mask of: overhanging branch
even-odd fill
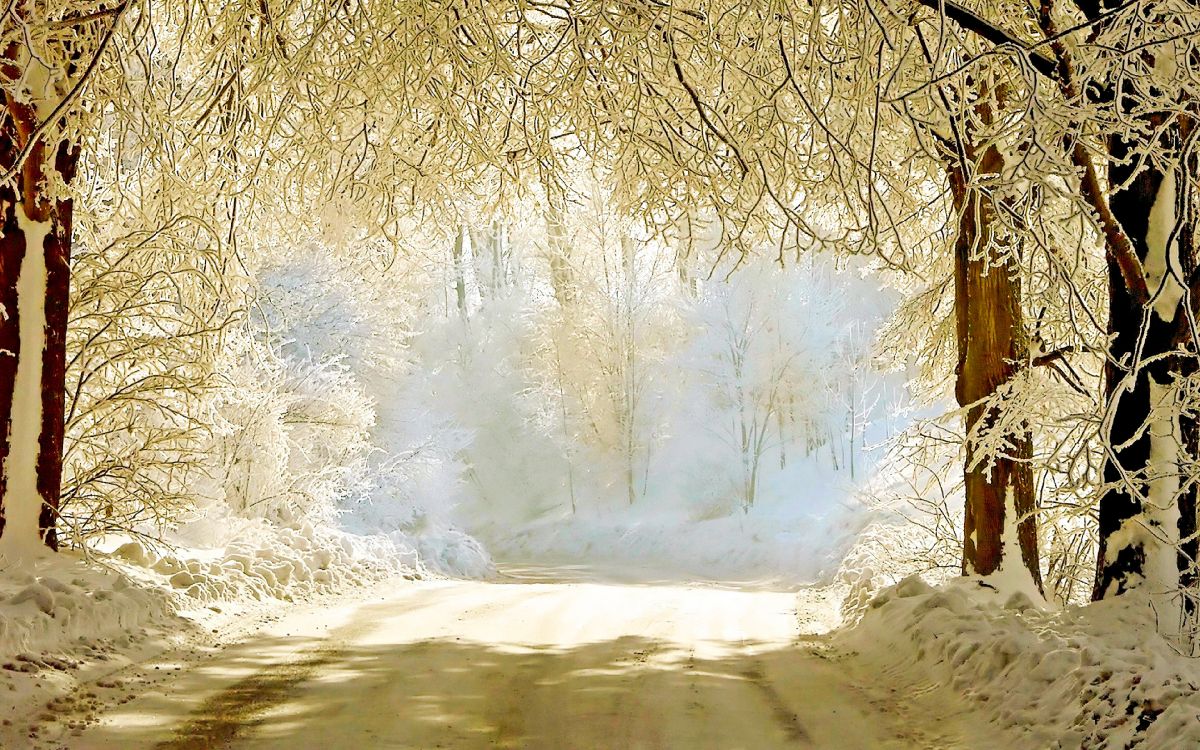
[[[948,18],[966,30],[993,44],[1013,47],[1025,53],[1035,70],[1048,78],[1057,79],[1058,74],[1056,61],[1044,53],[1032,48],[1029,43],[1018,38],[1006,30],[986,19],[982,18],[963,6],[951,0],[917,0],[918,3]]]
[[[980,17],[952,0],[916,0],[920,4],[929,8],[951,20],[965,30],[997,45],[1013,46],[1025,52],[1035,70],[1058,83],[1067,99],[1073,99],[1076,95],[1069,55],[1049,17],[1048,5],[1042,5],[1039,21],[1047,38],[1041,43],[1049,43],[1054,53],[1053,57],[1032,48],[1030,44],[1017,38],[991,21]],[[1081,171],[1081,194],[1096,213],[1108,256],[1115,262],[1132,295],[1144,305],[1150,296],[1143,267],[1134,247],[1110,207],[1091,157],[1084,146],[1076,140],[1065,144],[1073,164]]]

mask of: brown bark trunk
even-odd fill
[[[80,151],[65,141],[52,148],[40,140],[28,146],[39,122],[35,108],[8,95],[0,124],[0,169],[13,170],[23,149],[28,151],[13,181],[0,187],[3,235],[0,239],[0,301],[5,313],[0,319],[0,415],[0,539],[16,531],[6,522],[14,511],[13,503],[41,502],[35,513],[39,538],[52,549],[58,549],[57,522],[62,476],[66,355],[65,351],[69,296],[73,202],[69,199],[51,199],[45,193],[48,182],[69,183],[74,177]],[[40,419],[33,448],[36,498],[14,495],[12,461],[15,433],[13,421],[18,371],[31,357],[39,360]],[[24,263],[29,253],[41,253],[46,275],[45,299],[33,300],[30,309],[39,313],[44,326],[38,351],[27,351],[21,335],[22,305],[18,292]],[[12,61],[18,57],[15,46],[5,50],[3,73],[11,77],[21,71]],[[48,230],[39,247],[32,247],[25,227],[42,224]]]
[[[1084,97],[1093,105],[1132,127],[1118,127],[1106,140],[1107,160],[1101,169],[1094,169],[1087,148],[1079,141],[1067,139],[1066,147],[1081,174],[1080,195],[1098,217],[1098,227],[1105,242],[1109,279],[1109,350],[1104,373],[1107,431],[1101,437],[1106,447],[1099,504],[1099,544],[1093,599],[1107,598],[1147,585],[1160,592],[1194,585],[1195,575],[1184,558],[1195,558],[1196,488],[1178,486],[1184,478],[1181,467],[1197,463],[1198,440],[1192,418],[1172,404],[1161,404],[1166,415],[1155,414],[1155,399],[1167,397],[1196,368],[1197,344],[1186,323],[1185,306],[1158,294],[1174,283],[1161,275],[1171,256],[1171,247],[1150,248],[1151,233],[1169,231],[1182,267],[1191,268],[1184,285],[1193,293],[1192,314],[1200,313],[1200,275],[1196,274],[1195,216],[1181,210],[1173,227],[1153,226],[1155,206],[1174,192],[1179,205],[1194,202],[1199,167],[1193,158],[1184,164],[1183,146],[1198,114],[1194,102],[1184,101],[1185,110],[1149,111],[1146,97],[1132,79],[1116,73],[1081,82],[1074,79],[1074,67],[1051,19],[1052,1],[1041,2],[1038,21],[1057,60],[1034,55],[1036,69],[1054,78],[1068,100]],[[1091,42],[1119,19],[1116,0],[1073,0],[1089,22]],[[1004,31],[956,7],[946,14],[970,32],[994,42],[1011,40]],[[1172,459],[1152,460],[1154,439],[1178,440]],[[1156,47],[1143,44],[1140,63],[1155,66]],[[1141,19],[1142,23],[1161,24],[1170,17],[1166,13]],[[1153,251],[1159,268],[1153,275],[1146,268]],[[1116,191],[1109,197],[1100,178],[1102,174]],[[1175,484],[1169,506],[1161,496]],[[1160,495],[1154,502],[1145,502],[1150,492]],[[1168,176],[1174,183],[1169,190],[1162,190]],[[1175,557],[1176,564],[1162,564],[1168,555]]]
[[[1011,381],[1028,361],[1028,345],[1021,307],[1020,271],[1012,252],[998,246],[992,227],[996,210],[990,195],[970,185],[960,163],[948,167],[958,227],[954,250],[955,276],[955,307],[958,349],[955,392],[959,405],[967,409],[966,428],[969,437],[997,421],[1001,407],[987,402],[999,388]],[[962,573],[986,576],[1015,561],[1006,561],[1005,526],[1015,524],[1021,564],[1027,569],[1040,591],[1041,587],[1035,514],[1036,504],[1031,466],[1032,438],[1027,432],[1004,436],[1009,447],[1004,453],[981,460],[973,440],[968,438],[964,471],[966,497]],[[983,178],[1000,172],[1004,162],[995,147],[988,147],[977,161],[977,170]]]
[[[67,199],[56,202],[53,211],[53,230],[45,242],[47,277],[46,322],[46,344],[43,353],[42,384],[42,427],[39,442],[38,467],[38,492],[42,499],[42,507],[39,516],[39,534],[51,549],[58,550],[57,519],[62,486],[66,363],[66,341],[70,288],[70,265],[73,219],[73,200]],[[80,152],[64,143],[59,146],[55,168],[66,183],[73,179]]]
[[[15,319],[17,307],[17,282],[22,259],[25,251],[25,240],[16,220],[16,205],[14,193],[10,188],[0,188],[0,200],[4,207],[3,235],[0,239],[0,304],[6,314],[0,317],[0,538],[4,535],[6,523],[6,512],[8,493],[8,477],[3,468],[7,463],[11,446],[10,438],[12,410],[18,358],[15,354],[19,351],[19,319]],[[11,139],[3,138],[5,151],[10,150]]]

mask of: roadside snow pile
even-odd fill
[[[23,566],[6,568],[0,576],[0,660],[38,650],[75,649],[78,638],[122,640],[125,644],[144,627],[165,623],[180,613],[192,618],[196,610],[236,612],[259,602],[306,600],[394,578],[418,579],[432,574],[484,577],[493,571],[490,559],[476,540],[452,529],[424,530],[421,534],[358,535],[306,521],[285,525],[231,516],[200,516],[170,532],[167,541],[158,544],[122,536],[103,539],[87,559],[75,551],[42,555]],[[23,667],[0,663],[8,669],[20,671]]]
[[[897,583],[907,577],[919,573],[934,583],[945,582],[958,574],[958,560],[938,549],[936,543],[926,531],[917,525],[885,514],[883,518],[866,524],[842,560],[832,583],[844,586],[846,591],[842,606],[842,616],[845,622],[855,623],[866,611],[871,600],[882,590]]]
[[[129,541],[116,548],[113,556],[131,565],[156,574],[172,588],[196,602],[255,600],[271,598],[287,601],[305,598],[397,575],[415,579],[426,572],[415,551],[396,547],[383,537],[358,537],[306,522],[290,527],[281,527],[260,520],[242,522],[233,537],[219,548],[178,548],[174,551],[157,551],[140,541]]]
[[[400,546],[384,536],[362,537],[305,522],[287,528],[259,520],[222,521],[223,532],[228,538],[213,546],[187,543],[192,536],[212,540],[214,532],[204,521],[185,525],[172,535],[170,546],[125,539],[110,540],[107,555],[102,548],[86,558],[79,552],[46,553],[20,566],[6,569],[0,579],[0,659],[35,650],[71,649],[79,638],[104,638],[128,640],[146,626],[165,623],[177,614],[219,602],[218,611],[267,600],[294,601],[365,585],[392,577],[417,578],[429,574],[415,550]]]
[[[495,566],[489,553],[477,539],[429,513],[415,501],[390,501],[386,498],[379,502],[361,503],[353,507],[339,519],[347,530],[364,538],[384,538],[398,549],[417,556],[420,565],[432,572],[454,578],[485,579],[495,575]],[[429,489],[418,479],[409,483],[409,489]],[[430,491],[427,496],[438,496],[437,491]]]
[[[473,579],[485,579],[494,575],[496,571],[491,557],[480,542],[466,533],[450,527],[426,530],[416,537],[402,532],[393,532],[387,536],[393,543],[410,548],[415,546],[421,562],[426,568],[449,577]]]
[[[124,683],[115,676],[124,666],[165,649],[194,649],[198,644],[215,643],[278,614],[282,603],[319,599],[323,602],[356,596],[361,589],[395,578],[416,579],[437,572],[457,573],[490,570],[490,560],[475,540],[451,529],[421,529],[419,534],[358,535],[309,521],[285,523],[240,517],[212,507],[167,533],[165,542],[150,542],[124,535],[94,540],[97,547],[86,556],[79,552],[43,553],[20,566],[0,567],[0,747],[60,747],[41,743],[64,701],[79,702],[86,714],[98,703],[94,689],[78,688],[85,683],[107,689]]]
[[[35,666],[27,656],[9,661],[13,657],[31,651],[55,648],[66,642],[102,639],[128,639],[146,626],[166,620],[175,611],[171,598],[163,589],[137,587],[121,572],[91,565],[76,553],[65,552],[54,555],[44,555],[21,567],[7,569],[0,579],[0,656],[4,661],[0,666],[10,671],[31,671]]]
[[[1008,746],[1040,750],[1078,748],[1114,750],[1129,748],[1168,750],[1200,747],[1200,662],[1183,656],[1157,632],[1155,613],[1148,599],[1132,595],[1055,612],[1041,611],[1022,593],[1004,597],[975,579],[958,578],[936,589],[913,575],[875,596],[859,622],[839,635],[840,645],[856,652],[883,674],[900,679],[928,676],[977,701],[998,727],[1011,737]]]

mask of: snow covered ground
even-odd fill
[[[492,582],[454,581],[415,582],[363,604],[304,614],[283,621],[179,673],[170,683],[110,711],[72,746],[89,750],[222,747],[241,748],[349,747],[443,748],[709,748],[725,750],[812,747],[845,750],[988,747],[962,701],[951,690],[932,688],[916,696],[896,693],[862,669],[862,663],[826,646],[824,634],[837,622],[837,602],[821,590],[806,590],[798,608],[796,593],[778,590],[614,581],[599,571],[522,570]]]
[[[119,537],[104,540],[86,558],[78,553],[45,554],[22,567],[6,569],[0,579],[0,747],[72,747],[71,736],[105,700],[119,700],[163,678],[157,676],[130,681],[117,675],[157,654],[173,653],[185,661],[198,655],[198,651],[246,635],[281,613],[315,602],[356,601],[382,582],[468,572],[479,577],[490,572],[490,562],[474,542],[463,535],[440,535],[430,539],[354,535],[307,522],[288,526],[231,517],[215,520],[202,517],[171,532],[163,543]]]
[[[916,529],[858,511],[816,516],[769,506],[744,515],[682,523],[670,517],[580,518],[493,532],[490,547],[506,564],[498,576],[479,544],[459,532],[429,530],[427,537],[348,534],[326,526],[203,516],[172,531],[169,546],[119,537],[104,540],[88,559],[72,552],[45,556],[0,577],[0,747],[69,748],[203,747],[188,732],[227,732],[233,747],[289,747],[318,729],[325,743],[412,747],[565,747],[566,737],[591,737],[592,747],[783,747],[803,740],[819,748],[937,748],[1006,746],[1020,750],[1200,747],[1200,662],[1186,654],[1186,639],[1165,639],[1152,601],[1136,596],[1067,609],[956,577],[951,569],[909,575],[923,548]],[[334,712],[331,725],[307,719]],[[855,722],[857,735],[841,732],[846,720]],[[444,573],[477,580],[445,580]]]
[[[304,527],[234,535],[222,549],[157,550],[127,542],[88,561],[68,553],[48,558],[0,582],[0,747],[67,748],[208,747],[208,736],[247,748],[295,747],[300,736],[335,747],[742,747],[895,748],[1011,747],[1020,750],[1200,747],[1200,664],[1160,634],[1151,602],[1132,596],[1082,608],[1057,609],[1019,594],[1005,596],[973,580],[943,576],[936,587],[913,575],[877,590],[886,577],[857,546],[830,584],[803,587],[774,575],[713,583],[690,583],[696,575],[637,561],[505,568],[488,582],[431,577],[413,556],[381,554],[387,543]]]
[[[912,562],[921,558],[928,535],[916,527],[875,523],[864,529],[845,557],[831,587],[840,601],[843,623],[832,640],[835,648],[861,663],[897,690],[918,691],[931,684],[946,685],[972,703],[978,721],[989,726],[1007,747],[1023,750],[1122,750],[1130,747],[1151,750],[1200,747],[1200,667],[1194,633],[1166,620],[1167,602],[1136,594],[1080,606],[1061,607],[1019,591],[1006,590],[1003,578],[963,578],[952,567],[930,570]]]
[[[851,542],[861,520],[853,513],[832,512],[828,515],[794,512],[788,513],[756,513],[693,521],[667,516],[635,516],[554,520],[505,532],[493,530],[486,536],[489,549],[502,560],[536,563],[585,564],[613,567],[638,567],[649,572],[672,575],[676,580],[743,581],[773,580],[794,585],[805,584],[828,579],[836,569],[841,555]]]

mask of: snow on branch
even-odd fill
[[[1006,30],[951,0],[916,0],[922,5],[950,19],[966,30],[994,44],[1015,48],[1025,54],[1034,68],[1041,74],[1052,79],[1058,77],[1056,61]]]

